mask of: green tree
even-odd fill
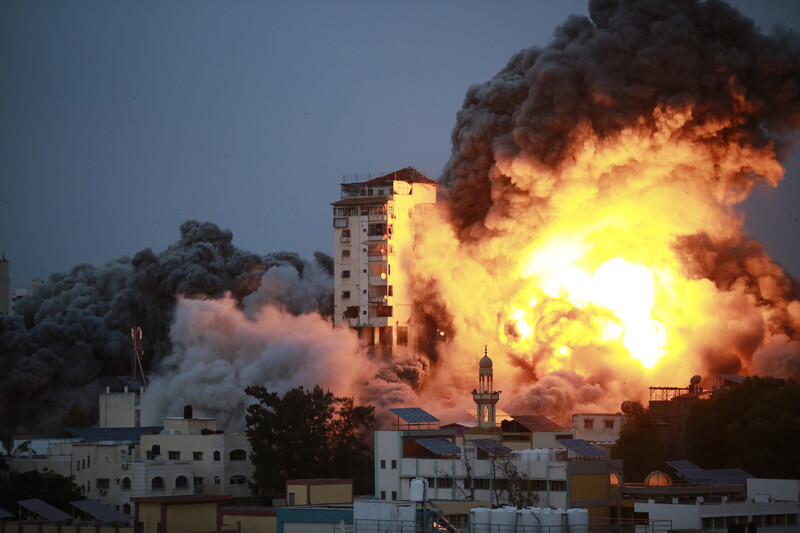
[[[631,411],[627,413],[626,421],[620,430],[620,436],[611,449],[612,458],[624,460],[623,474],[626,481],[631,482],[642,482],[647,475],[654,470],[663,468],[664,461],[669,459],[670,448],[668,442],[660,435],[654,422],[649,415],[648,411],[638,402],[634,402]]]
[[[283,397],[260,386],[247,388],[245,392],[258,401],[248,407],[246,418],[247,428],[246,433],[252,449],[251,458],[255,470],[251,487],[255,494],[268,497],[284,495],[286,479],[318,478],[325,477],[354,478],[354,491],[359,495],[373,492],[373,461],[366,438],[375,426],[374,406],[355,406],[353,398],[337,397],[316,385],[313,390],[307,391],[302,386],[289,390]]]
[[[39,498],[67,513],[71,513],[72,507],[70,502],[85,499],[78,486],[74,483],[72,478],[61,475],[49,470],[39,471],[32,470],[27,472],[20,472],[10,471],[8,477],[0,481],[0,506],[12,512],[16,511],[18,501],[34,498]]]
[[[786,381],[774,378],[751,377],[729,390],[716,394],[712,399],[694,403],[687,420],[688,451],[690,460],[706,469],[725,468],[740,468],[757,477],[797,479],[800,475],[800,442],[796,437],[797,429],[800,425],[800,385],[792,379]]]

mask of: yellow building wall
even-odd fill
[[[167,528],[170,533],[190,533],[198,531],[208,531],[210,527],[212,530],[216,529],[217,509],[217,503],[210,503],[206,504],[167,505]]]
[[[235,530],[240,524],[241,528],[241,533],[277,533],[277,520],[276,516],[264,516],[242,515],[231,514],[227,511],[223,518],[222,530]]]
[[[308,505],[308,486],[305,484],[287,484],[287,503],[291,501],[289,494],[295,494],[294,505]]]
[[[138,521],[144,524],[144,532],[157,532],[157,525],[161,519],[161,506],[156,503],[137,503]]]
[[[608,488],[609,478],[608,474],[596,474],[574,475],[570,477],[570,487],[571,491],[570,498],[572,501],[585,500],[604,500],[608,498]]]
[[[311,503],[315,504],[348,503],[352,502],[352,484],[346,484],[324,485],[311,485]]]

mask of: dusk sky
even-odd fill
[[[190,219],[209,221],[233,232],[235,246],[260,254],[287,250],[310,259],[314,251],[333,252],[330,203],[338,199],[341,176],[358,173],[361,179],[410,166],[437,180],[450,154],[450,135],[468,86],[489,80],[521,49],[548,44],[555,28],[570,14],[587,15],[586,1],[496,2],[35,2],[6,0],[0,6],[0,252],[11,262],[12,289],[83,263],[98,265],[149,247],[158,253],[179,238],[179,224]],[[800,277],[800,158],[796,153],[787,166],[787,176],[777,189],[759,188],[742,207],[747,229],[793,277]],[[766,32],[777,23],[800,30],[800,3],[795,0],[731,1]]]

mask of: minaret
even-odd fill
[[[485,353],[479,364],[479,388],[473,391],[473,398],[477,407],[477,423],[479,428],[496,428],[496,405],[499,399],[500,391],[493,391],[493,365],[492,361],[487,354],[487,348],[485,345]]]

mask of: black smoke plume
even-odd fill
[[[282,305],[288,312],[297,314],[311,310],[329,313],[332,307],[331,259],[319,252],[311,264],[290,251],[261,256],[239,249],[232,244],[232,233],[207,222],[188,221],[181,225],[179,240],[158,254],[147,248],[128,258],[117,259],[101,266],[79,265],[66,274],[54,274],[34,293],[18,302],[19,315],[0,316],[0,426],[16,431],[49,432],[55,429],[71,404],[78,403],[89,412],[96,412],[98,395],[108,385],[119,388],[116,376],[131,374],[132,348],[130,333],[131,327],[140,326],[144,332],[145,370],[148,374],[175,350],[169,332],[173,324],[178,297],[193,299],[218,299],[228,294],[238,307],[246,297],[257,298],[266,272],[281,270],[282,291],[263,297]]]

